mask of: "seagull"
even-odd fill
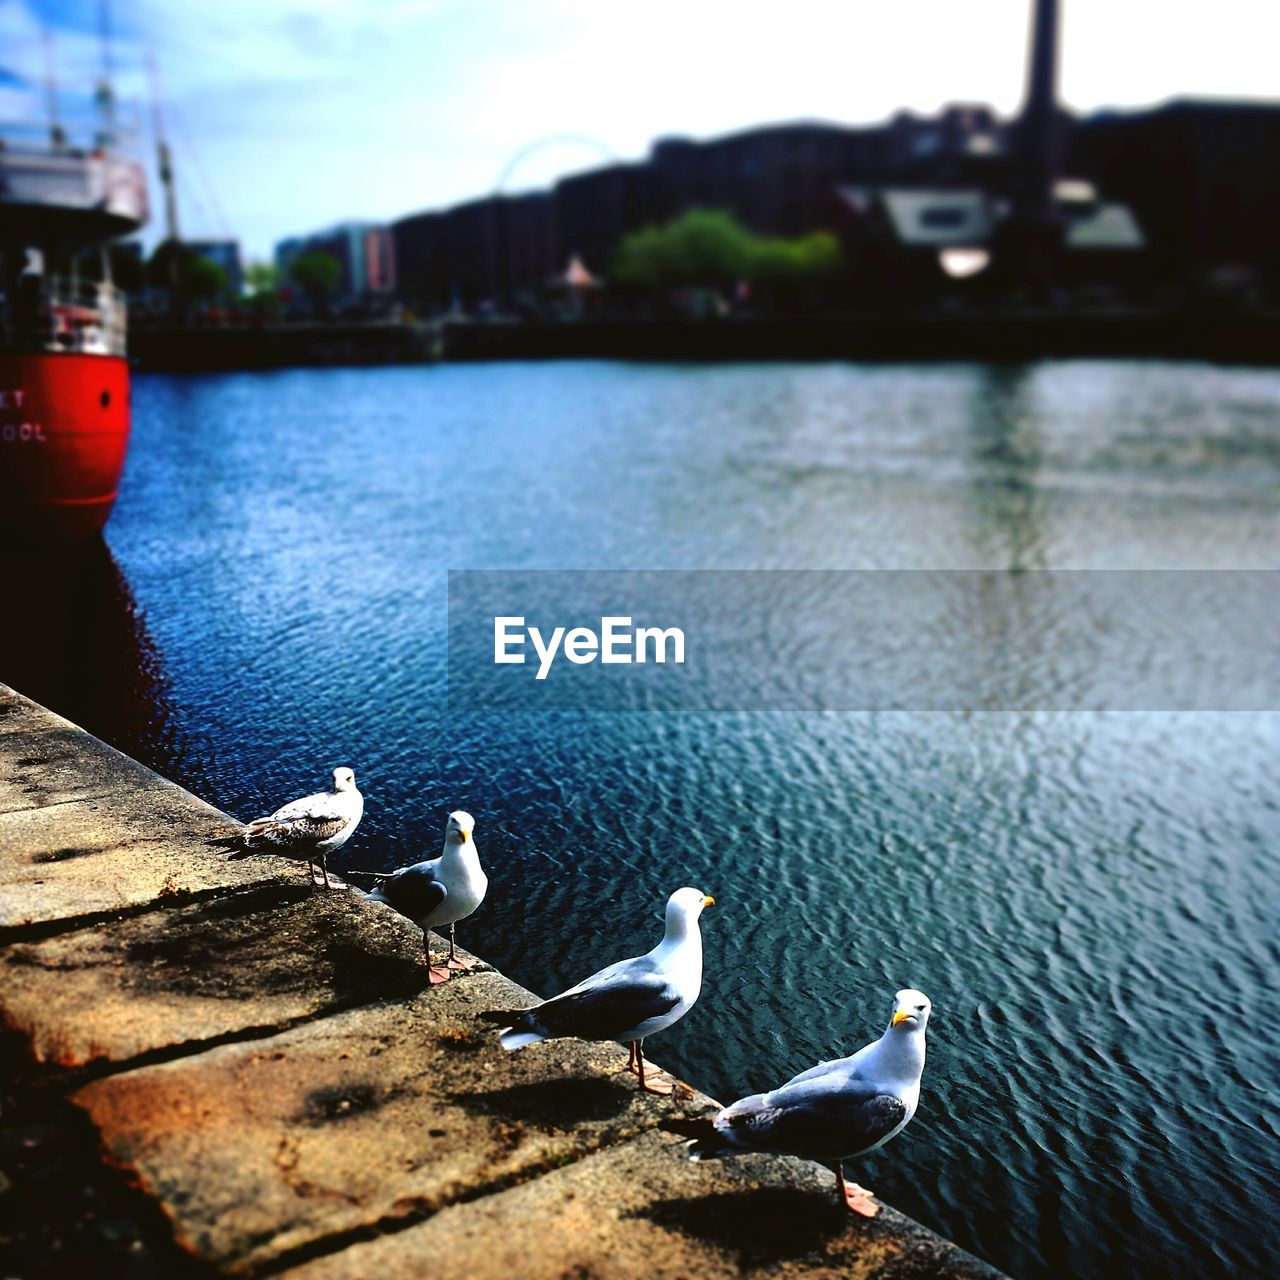
[[[750,1151],[788,1154],[822,1161],[835,1171],[839,1198],[850,1211],[872,1218],[880,1211],[868,1190],[845,1180],[841,1162],[876,1150],[902,1131],[916,1113],[925,1058],[925,1030],[931,1009],[930,999],[915,989],[898,990],[890,1023],[881,1037],[849,1057],[817,1064],[772,1092],[748,1096],[721,1110],[711,1121],[695,1121],[680,1128],[698,1138],[690,1147],[691,1159],[714,1159]]]
[[[643,956],[622,960],[603,969],[567,991],[534,1007],[514,1014],[512,1025],[500,1032],[500,1045],[508,1051],[549,1039],[572,1037],[588,1040],[613,1040],[630,1045],[628,1069],[637,1075],[640,1090],[661,1095],[671,1094],[673,1086],[669,1081],[647,1079],[642,1046],[645,1038],[676,1023],[693,1005],[699,997],[702,975],[702,946],[698,919],[705,908],[714,905],[714,899],[696,888],[684,887],[671,894],[666,906],[663,941]]]
[[[455,953],[454,923],[471,915],[484,900],[488,883],[487,876],[481,867],[473,836],[474,818],[459,809],[448,816],[443,850],[439,857],[412,865],[384,878],[368,895],[371,900],[385,903],[422,927],[431,985],[448,980],[449,970],[470,969],[471,962],[461,961]],[[448,924],[449,954],[446,968],[431,966],[429,929]]]
[[[344,845],[359,824],[363,813],[363,796],[356,786],[353,770],[340,766],[332,771],[332,788],[286,804],[271,815],[251,821],[243,830],[244,847],[228,856],[233,860],[261,853],[271,853],[308,864],[311,880],[315,884],[315,865],[319,863],[326,889],[332,888],[327,875],[326,856]]]

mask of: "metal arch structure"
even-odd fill
[[[492,191],[493,196],[502,195],[512,175],[519,165],[532,154],[548,146],[568,143],[581,144],[593,149],[602,157],[611,163],[618,163],[621,159],[613,149],[599,139],[587,134],[567,132],[543,136],[521,146],[509,159],[503,168]]]

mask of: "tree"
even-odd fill
[[[715,210],[694,209],[665,225],[645,228],[624,238],[614,261],[611,276],[619,284],[648,291],[666,290],[682,286],[727,287],[746,277],[751,259],[751,237],[729,214]]]
[[[229,276],[221,265],[205,257],[193,255],[186,264],[181,280],[180,289],[184,297],[196,302],[211,302],[224,297],[228,294],[230,285]]]
[[[830,232],[816,231],[795,239],[770,238],[758,240],[754,248],[751,279],[756,282],[791,286],[812,284],[834,276],[843,267],[843,254],[838,240]]]
[[[253,313],[260,318],[269,318],[277,316],[281,308],[282,302],[280,291],[280,273],[273,264],[262,262],[249,263],[245,272],[245,279],[250,295],[249,305]]]
[[[245,272],[245,281],[251,295],[256,297],[277,292],[280,285],[280,273],[273,264],[264,262],[252,262],[247,265]]]
[[[828,232],[816,231],[796,239],[760,237],[746,230],[729,213],[711,209],[692,209],[666,225],[645,228],[624,238],[615,257],[610,275],[613,282],[624,288],[654,293],[689,286],[728,288],[742,281],[788,290],[809,287],[834,278],[844,264],[839,241]]]
[[[165,240],[156,247],[147,263],[146,274],[148,283],[156,288],[169,290],[175,302],[186,304],[213,301],[226,295],[229,289],[229,279],[225,270],[218,264],[197,254],[181,242]]]
[[[300,255],[291,265],[290,274],[291,281],[306,293],[316,308],[322,312],[327,311],[329,301],[338,291],[342,277],[341,263],[332,255],[322,251],[311,251]]]

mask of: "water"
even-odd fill
[[[1272,715],[1188,713],[614,715],[490,719],[444,691],[445,571],[451,568],[1276,567],[1280,535],[1280,372],[1155,363],[1068,363],[1014,369],[973,366],[664,367],[579,363],[138,379],[130,469],[104,554],[58,569],[6,568],[43,603],[4,630],[2,675],[233,813],[250,818],[351,763],[368,795],[366,820],[339,864],[381,869],[435,853],[448,809],[470,809],[491,876],[490,899],[459,937],[520,981],[549,994],[606,960],[652,944],[667,891],[692,882],[718,898],[706,920],[707,976],[701,1005],[651,1047],[658,1059],[722,1098],[763,1087],[879,1034],[898,986],[920,986],[935,1002],[921,1112],[912,1127],[858,1174],[889,1201],[1016,1275],[1275,1275],[1280,1269],[1276,1190],[1278,719]]]

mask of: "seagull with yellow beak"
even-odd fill
[[[501,1032],[500,1043],[508,1051],[553,1038],[573,1037],[586,1040],[614,1040],[630,1046],[628,1069],[637,1075],[640,1089],[665,1096],[673,1091],[669,1080],[647,1074],[642,1047],[645,1038],[674,1024],[694,1005],[700,993],[702,977],[702,950],[699,917],[715,900],[696,888],[684,887],[671,894],[666,906],[664,938],[647,954],[613,963],[565,992],[533,1008],[511,1014],[512,1024]]]
[[[915,989],[898,990],[889,1024],[881,1037],[849,1057],[817,1064],[774,1091],[748,1096],[721,1110],[712,1120],[678,1126],[696,1139],[689,1150],[692,1159],[714,1159],[747,1152],[769,1152],[805,1157],[827,1164],[835,1172],[840,1201],[852,1212],[871,1218],[880,1210],[869,1191],[845,1180],[842,1163],[880,1148],[903,1130],[916,1113],[925,1059],[925,1030],[931,1009],[930,999]]]
[[[454,932],[456,922],[467,918],[478,909],[486,896],[488,880],[480,862],[474,839],[474,818],[465,811],[457,810],[448,815],[442,853],[438,857],[406,867],[388,876],[380,876],[378,885],[368,896],[371,901],[383,903],[417,923],[423,929],[423,944],[428,964],[430,985],[448,981],[451,971],[469,969],[471,964],[456,955]],[[430,930],[448,925],[449,955],[444,967],[431,963]]]

